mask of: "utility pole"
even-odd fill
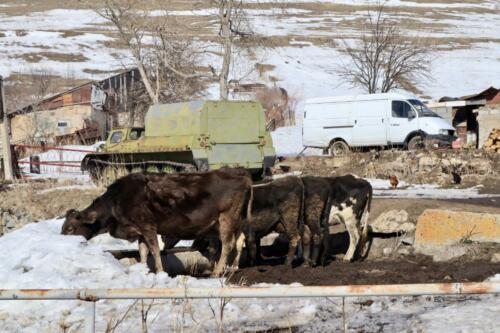
[[[10,133],[10,120],[6,112],[5,101],[5,96],[3,86],[3,79],[1,75],[0,77],[0,122],[2,134],[1,139],[2,148],[3,152],[3,160],[4,176],[5,180],[10,181],[14,180],[13,174],[12,157],[9,131]]]

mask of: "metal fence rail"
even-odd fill
[[[237,298],[275,298],[298,297],[306,298],[321,297],[343,297],[397,296],[444,295],[491,294],[500,294],[500,282],[482,282],[478,283],[446,283],[424,284],[365,285],[329,286],[301,286],[293,287],[289,286],[267,287],[233,287],[211,288],[148,288],[126,289],[26,289],[14,290],[0,289],[0,300],[79,300],[87,302],[87,310],[85,320],[85,332],[95,332],[95,304],[98,300],[111,299],[204,299]]]

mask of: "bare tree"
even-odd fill
[[[220,98],[225,100],[228,99],[229,89],[229,76],[235,51],[235,44],[240,42],[244,39],[253,35],[248,19],[243,7],[243,1],[227,0],[209,0],[210,4],[216,11],[214,16],[218,32],[218,41],[221,47],[220,55],[222,59],[221,67],[218,73],[212,65],[211,69],[214,75],[218,78],[219,86]]]
[[[52,136],[54,130],[54,126],[47,115],[40,112],[40,101],[57,92],[58,86],[58,78],[56,74],[47,68],[39,66],[33,66],[28,68],[21,76],[23,81],[8,86],[5,93],[12,97],[8,99],[9,105],[7,106],[10,113],[24,107],[28,107],[29,110],[21,122],[17,124],[17,128],[19,136],[15,139],[20,140],[25,142],[34,143],[40,140],[46,140]]]
[[[99,15],[114,25],[120,40],[129,51],[135,64],[139,71],[145,92],[152,103],[180,101],[196,95],[201,91],[203,84],[201,79],[202,75],[195,72],[198,61],[192,40],[184,39],[172,32],[169,26],[168,13],[165,9],[165,15],[160,18],[151,15],[146,11],[141,9],[141,0],[104,0],[99,3],[88,1],[87,4]],[[166,6],[164,1],[159,2],[159,6]]]
[[[385,2],[379,2],[375,12],[369,11],[367,15],[366,31],[359,42],[351,45],[344,41],[345,51],[350,61],[337,70],[339,74],[344,80],[354,85],[362,87],[369,93],[386,92],[398,88],[402,88],[412,91],[418,91],[416,85],[422,81],[430,79],[431,75],[430,57],[431,49],[424,41],[419,38],[404,37],[399,27],[401,22],[389,18],[385,11]]]
[[[96,3],[90,0],[83,0],[102,17],[114,25],[122,42],[130,52],[134,62],[139,69],[145,90],[153,103],[160,101],[175,101],[177,96],[190,97],[201,90],[208,81],[218,81],[219,87],[220,99],[228,99],[230,74],[235,68],[234,58],[248,50],[246,42],[254,36],[242,0],[211,0],[194,2],[193,6],[206,12],[199,21],[186,24],[170,13],[170,1],[156,1],[156,17],[146,10],[141,10],[143,2],[139,0],[102,0]],[[216,57],[212,63],[208,65],[209,71],[203,70],[202,62],[207,60],[211,55]],[[176,93],[165,96],[165,90]]]

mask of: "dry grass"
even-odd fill
[[[84,62],[89,59],[80,54],[71,54],[54,52],[50,52],[46,52],[26,53],[19,57],[30,63],[37,63],[45,59],[48,60],[60,62]]]
[[[65,189],[61,187],[72,185],[76,184],[70,181],[31,181],[27,182],[20,182],[9,188],[5,188],[0,193],[0,211],[4,212],[8,212],[11,216],[15,216],[18,221],[22,224],[56,217],[64,215],[67,210],[72,208],[77,209],[82,209],[89,205],[93,199],[103,192],[104,188],[100,187],[79,189]]]

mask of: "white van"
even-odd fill
[[[450,124],[426,107],[419,99],[401,94],[393,93],[376,94],[308,99],[305,103],[303,130],[302,134],[304,147],[322,148],[329,151],[333,156],[343,154],[351,147],[384,146],[404,146],[410,149],[416,149],[429,139],[440,146],[449,145],[455,138],[455,130]]]

